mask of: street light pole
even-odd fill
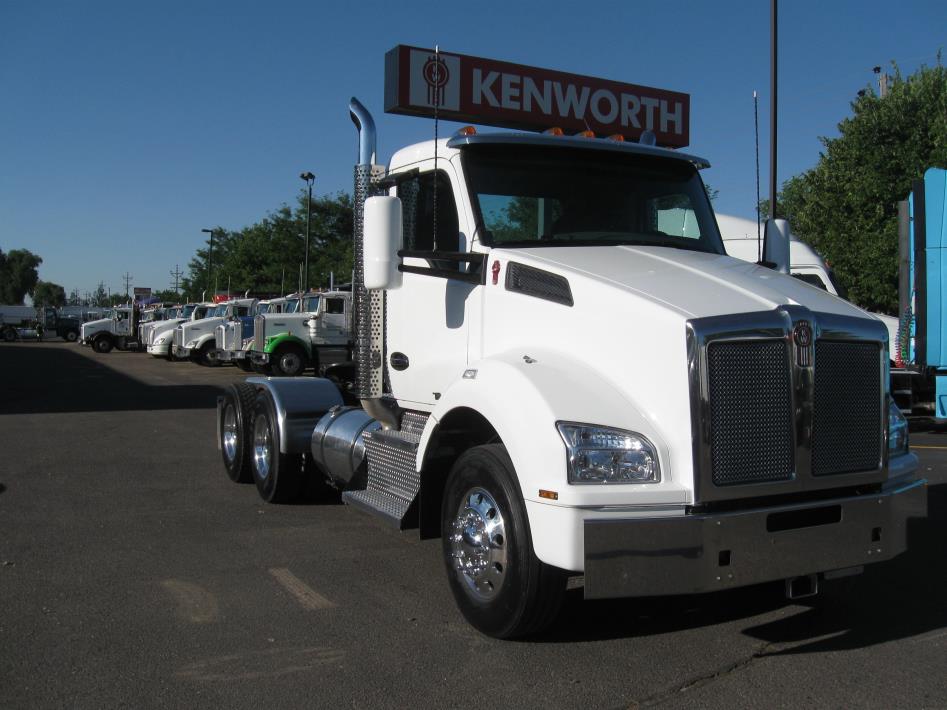
[[[207,289],[211,290],[212,274],[212,259],[213,241],[214,229],[206,229],[201,229],[201,233],[207,233],[211,236],[209,237],[208,266],[208,276]],[[212,299],[216,293],[212,291]]]
[[[309,258],[310,246],[312,189],[315,175],[308,171],[300,174],[300,178],[306,182],[308,187],[308,194],[306,208],[307,213],[304,263],[303,291],[306,292],[309,288]]]

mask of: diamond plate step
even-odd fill
[[[368,473],[366,489],[359,491],[350,491],[343,494],[343,501],[374,514],[399,528],[403,527],[407,513],[420,488],[420,477],[416,469],[419,434],[414,430],[407,432],[378,430],[364,434]]]

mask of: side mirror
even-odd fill
[[[402,206],[399,198],[390,196],[377,196],[366,199],[364,210],[363,264],[365,288],[369,290],[392,290],[402,287],[402,275],[398,268],[400,261],[398,254],[402,244]]]
[[[776,271],[786,274],[790,274],[790,232],[788,222],[783,219],[768,219],[765,225],[764,250],[763,259],[773,264]]]

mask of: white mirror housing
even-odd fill
[[[401,262],[398,253],[402,244],[402,208],[400,199],[392,196],[376,196],[367,199],[364,206],[363,265],[365,288],[369,290],[392,290],[402,287],[402,273],[397,269]]]
[[[790,274],[790,231],[788,222],[783,219],[768,219],[765,225],[764,254],[763,259],[775,265],[775,270],[785,274]]]

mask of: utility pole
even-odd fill
[[[129,297],[129,286],[133,278],[127,271],[123,277],[122,277],[125,283],[125,293],[126,301]]]
[[[310,241],[312,202],[312,188],[315,177],[312,172],[308,171],[300,174],[300,178],[306,182],[308,187],[308,193],[306,209],[306,232],[305,245],[304,268],[304,274],[301,291],[308,291],[309,287],[309,263]]]
[[[175,270],[168,273],[174,278],[174,288],[176,295],[178,295],[180,278],[184,272],[180,271],[179,267],[180,266],[176,264]]]
[[[212,260],[213,244],[214,229],[209,229],[205,228],[200,231],[209,234],[209,247],[207,261],[208,276],[207,281],[207,288],[210,289],[212,284],[211,279],[213,264]],[[216,283],[214,283],[214,290],[211,301],[216,294]]]
[[[888,92],[890,78],[887,73],[882,71],[880,66],[873,67],[873,72],[878,75],[879,87],[879,97],[883,99],[887,96]]]

